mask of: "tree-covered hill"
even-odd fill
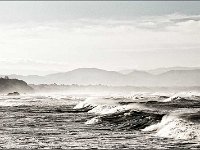
[[[23,93],[32,92],[33,90],[34,89],[27,84],[27,83],[22,80],[14,79],[10,79],[6,76],[5,78],[0,78],[0,93],[4,93],[15,92]]]

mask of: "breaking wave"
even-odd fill
[[[95,97],[87,98],[86,100],[79,103],[73,109],[79,109],[88,108],[87,112],[96,115],[88,120],[84,123],[88,125],[93,125],[101,127],[105,127],[111,130],[140,130],[144,132],[151,133],[156,136],[169,138],[180,139],[191,139],[195,140],[200,141],[200,98],[199,93],[193,93],[178,93],[170,96],[154,95],[140,95],[134,96],[128,99],[127,98],[99,97]],[[191,103],[194,105],[187,105]]]
[[[191,140],[191,139],[195,140],[200,141],[200,124],[198,123],[193,122],[181,117],[182,116],[171,114],[167,115],[165,115],[159,123],[149,126],[143,129],[142,131],[153,131],[155,132],[155,136],[171,138],[178,139],[184,139]],[[194,114],[189,114],[192,115]]]
[[[112,99],[97,97],[90,97],[85,100],[77,104],[74,108],[75,109],[81,109],[87,107],[95,107],[101,105],[115,105],[118,103]]]
[[[163,102],[168,102],[175,101],[183,99],[188,100],[200,100],[200,93],[196,92],[179,92],[181,93],[177,93],[168,98],[163,100]]]

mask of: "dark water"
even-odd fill
[[[149,149],[153,148],[157,149],[166,148],[164,149],[179,148],[200,148],[198,141],[179,139],[166,138],[155,136],[153,132],[144,132],[144,131],[127,128],[115,128],[115,126],[119,126],[123,120],[117,122],[113,126],[113,121],[109,121],[108,116],[101,117],[108,120],[103,123],[95,125],[86,125],[85,122],[97,116],[97,115],[89,113],[83,109],[75,110],[73,109],[74,105],[85,99],[67,98],[57,98],[49,96],[39,97],[31,96],[27,97],[23,97],[13,98],[1,97],[0,116],[0,148],[3,149],[15,148],[24,149],[92,149],[90,148],[99,149],[126,149],[130,148],[145,149]],[[122,118],[117,115],[118,119]],[[161,118],[157,118],[160,122]],[[127,124],[131,122],[127,122]]]

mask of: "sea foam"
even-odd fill
[[[183,139],[187,140],[192,139],[199,141],[200,139],[200,125],[189,121],[179,117],[179,115],[166,115],[162,118],[161,122],[147,127],[142,130],[143,131],[155,131],[155,136],[171,138],[178,139]]]

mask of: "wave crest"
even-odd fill
[[[187,140],[191,139],[195,139],[199,141],[200,139],[200,125],[193,122],[191,122],[182,118],[181,118],[177,115],[165,115],[159,123],[149,126],[143,129],[143,131],[154,131],[156,132],[155,135],[160,137],[164,137],[178,139],[187,139]]]

